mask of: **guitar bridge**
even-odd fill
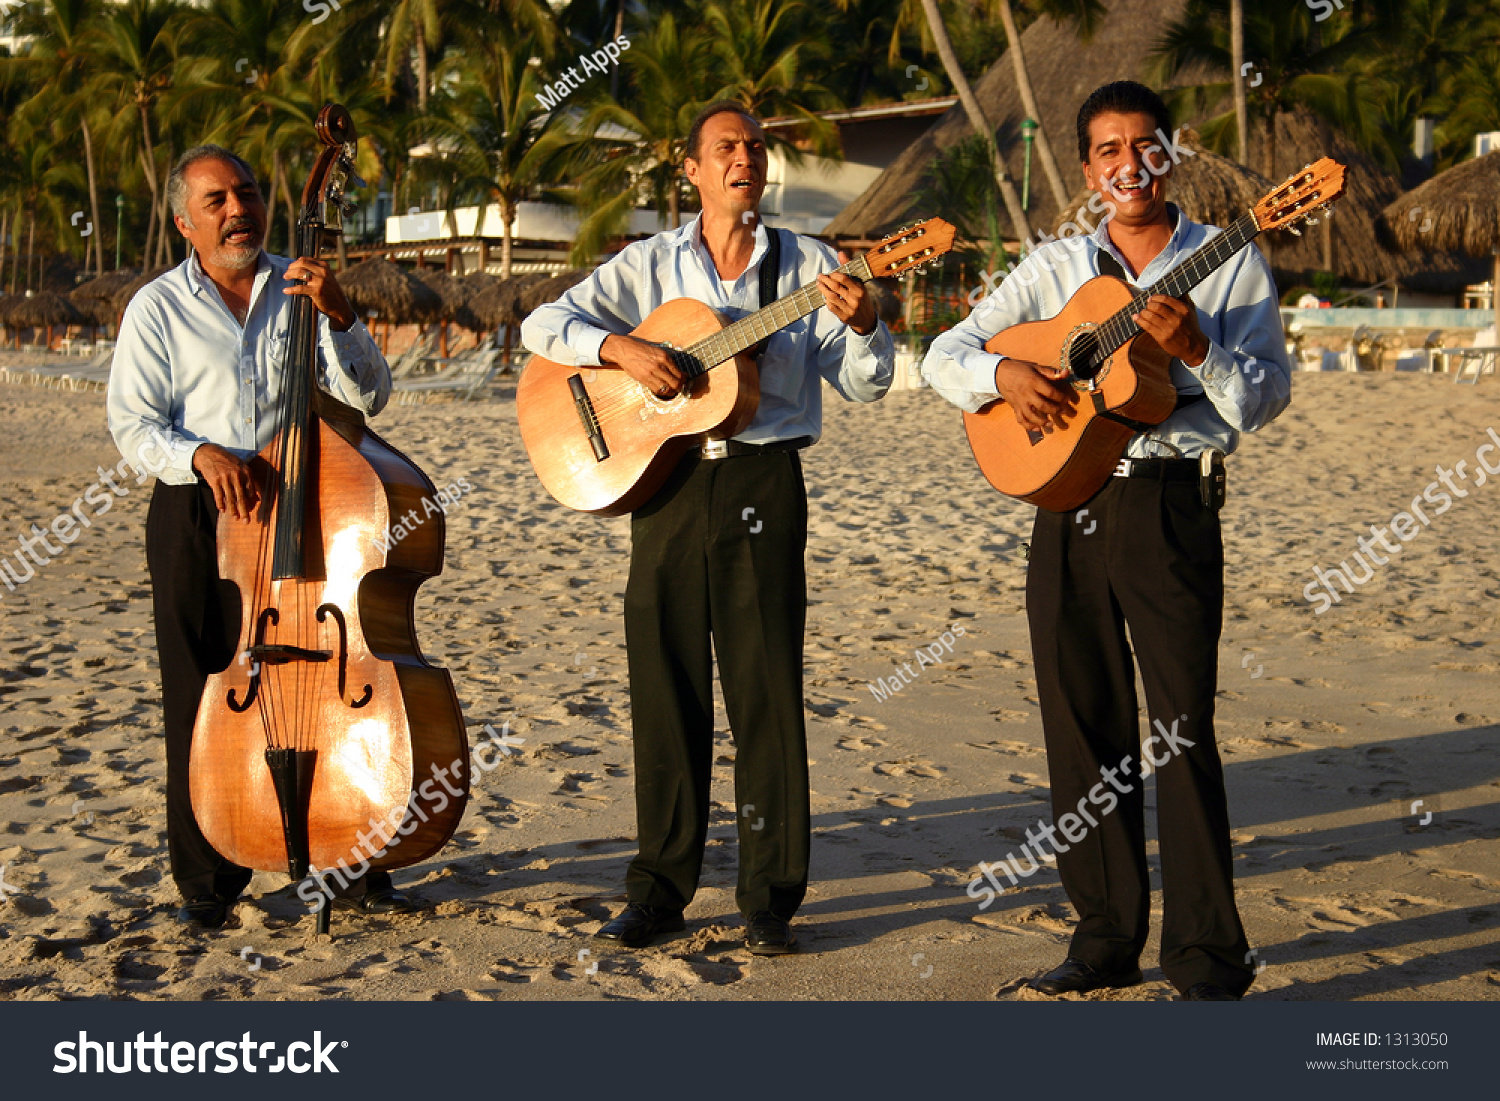
[[[575,407],[594,454],[596,461],[602,462],[609,457],[610,453],[601,431],[595,409],[580,374],[575,373],[567,380],[574,399]]]

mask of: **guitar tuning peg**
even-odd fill
[[[1318,225],[1319,220],[1316,216],[1308,215],[1305,220],[1307,225]]]
[[[1285,228],[1292,234],[1299,237],[1302,235],[1300,229],[1293,225],[1289,225]]]

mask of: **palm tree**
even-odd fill
[[[575,180],[572,194],[583,214],[572,252],[573,263],[590,263],[610,237],[623,231],[633,210],[646,204],[666,213],[672,228],[679,226],[684,187],[681,172],[691,120],[713,95],[711,44],[694,32],[680,33],[676,16],[665,11],[631,37],[631,49],[623,53],[618,64],[625,70],[627,90],[621,100],[603,93],[581,118],[555,130],[541,143],[547,154],[569,169]]]
[[[815,108],[833,106],[833,94],[807,74],[827,59],[827,47],[811,35],[812,12],[799,0],[711,0],[703,6],[701,17],[713,34],[712,49],[720,64],[717,70],[726,81],[711,98],[738,100],[753,117],[796,116],[803,120],[802,127],[822,155],[840,156],[835,128],[817,116]]]
[[[1245,16],[1245,56],[1256,68],[1262,82],[1247,92],[1247,115],[1262,128],[1266,138],[1260,172],[1277,180],[1276,121],[1281,115],[1304,107],[1368,145],[1372,129],[1370,101],[1362,96],[1372,84],[1358,63],[1373,39],[1370,29],[1338,15],[1319,24],[1303,0],[1265,0]],[[1233,86],[1242,79],[1233,65],[1229,20],[1229,0],[1189,0],[1180,18],[1167,27],[1153,52],[1152,76],[1163,86],[1185,69],[1198,63],[1227,77],[1184,88],[1167,98],[1196,116],[1233,98]],[[1205,147],[1224,154],[1234,138],[1235,114],[1232,108],[1207,120],[1198,128]]]
[[[1029,118],[1038,124],[1035,134],[1036,151],[1058,209],[1066,209],[1070,199],[1044,126],[1026,62],[1021,36],[1010,0],[992,0],[1002,20],[1023,106]],[[1040,13],[1050,16],[1059,22],[1071,24],[1084,43],[1090,39],[1106,8],[1097,0],[1040,0],[1034,5]]]
[[[1025,212],[1009,176],[995,139],[995,132],[985,115],[960,67],[937,6],[936,0],[920,0],[936,48],[948,76],[975,132],[988,148],[996,182],[1006,206],[1017,240],[1026,241],[1030,236],[1030,229]]]
[[[430,113],[412,121],[411,137],[428,142],[433,152],[413,164],[414,182],[436,185],[452,226],[453,208],[465,201],[478,201],[481,207],[492,201],[499,207],[502,233],[501,268],[504,279],[512,275],[514,228],[520,202],[538,192],[546,181],[552,154],[543,140],[560,115],[543,107],[536,94],[545,84],[532,60],[544,47],[538,38],[506,30],[487,33],[461,56],[452,57],[440,68],[445,88],[452,80],[452,91],[441,91]]]
[[[18,58],[6,60],[6,68],[16,70],[36,91],[20,110],[32,119],[77,126],[82,141],[88,188],[90,222],[96,229],[86,240],[85,267],[92,254],[95,275],[103,274],[103,223],[99,207],[94,138],[89,117],[92,100],[87,89],[96,37],[92,28],[98,9],[95,0],[54,0],[44,8],[25,8],[18,32],[35,36],[28,51]]]
[[[132,113],[139,126],[140,145],[135,150],[140,158],[152,202],[142,263],[151,264],[153,239],[157,243],[156,255],[166,253],[166,217],[162,215],[163,191],[152,124],[152,111],[163,94],[172,86],[177,60],[176,38],[183,10],[176,0],[129,0],[107,8],[101,16],[100,41],[92,59],[96,75],[89,92],[112,104],[120,114]],[[161,234],[155,234],[160,220]]]

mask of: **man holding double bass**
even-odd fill
[[[1257,249],[1244,248],[1200,283],[1189,300],[1153,295],[1133,321],[1169,355],[1179,406],[1163,423],[1132,438],[1125,458],[1084,510],[1037,511],[1028,564],[1027,608],[1048,759],[1054,821],[1067,832],[1054,843],[1061,880],[1080,918],[1065,962],[1030,985],[1049,996],[1140,983],[1139,958],[1148,936],[1150,892],[1144,823],[1144,785],[1135,675],[1138,662],[1153,730],[1146,752],[1155,775],[1163,905],[1161,964],[1166,977],[1187,1000],[1238,1000],[1255,973],[1234,899],[1227,806],[1213,723],[1223,592],[1223,553],[1211,463],[1199,464],[1205,453],[1234,451],[1241,434],[1264,426],[1289,404],[1290,374],[1270,268]],[[1077,133],[1085,181],[1113,211],[1091,236],[1053,242],[1032,252],[971,316],[935,341],[921,369],[938,393],[970,412],[1003,400],[1023,428],[1041,434],[1063,424],[1078,393],[1058,380],[1067,372],[985,352],[985,341],[1016,324],[1055,317],[1085,281],[1115,273],[1136,288],[1152,284],[1219,231],[1193,222],[1165,199],[1176,149],[1167,154],[1171,120],[1162,99],[1143,85],[1122,80],[1096,89],[1079,110]]]
[[[260,499],[247,463],[278,431],[275,414],[284,379],[293,296],[309,296],[317,310],[320,384],[336,397],[373,415],[383,409],[392,388],[388,366],[325,263],[311,257],[292,260],[263,253],[267,211],[250,165],[226,149],[206,144],[183,153],[166,184],[175,226],[192,247],[188,259],[138,292],[124,313],[111,371],[107,404],[111,433],[125,457],[168,448],[172,459],[160,472],[147,519],[147,548],[162,685],[167,758],[167,828],[172,875],[185,901],[176,920],[201,929],[221,927],[253,872],[223,858],[205,839],[193,812],[189,789],[189,757],[199,702],[208,676],[230,665],[238,635],[239,603],[225,592],[218,573],[217,526],[221,512],[249,523]],[[415,908],[382,871],[372,871],[338,888],[333,904],[367,914],[406,913]]]
[[[626,872],[628,907],[595,934],[603,940],[634,949],[684,927],[683,912],[696,891],[707,834],[713,743],[713,660],[716,656],[736,750],[735,779],[740,861],[736,902],[747,920],[747,947],[755,954],[776,955],[796,950],[790,921],[807,891],[810,819],[802,686],[807,506],[798,453],[820,435],[823,379],[848,400],[872,402],[885,394],[895,370],[892,341],[861,281],[836,272],[833,252],[813,240],[766,228],[757,215],[769,164],[763,130],[737,103],[721,102],[705,107],[690,128],[684,170],[702,198],[702,213],[685,226],[630,245],[562,299],[533,313],[521,330],[527,348],[551,361],[620,369],[664,399],[678,392],[684,377],[665,348],[625,335],[668,299],[693,297],[735,320],[764,304],[756,299],[773,236],[781,259],[764,273],[787,292],[817,281],[828,305],[770,336],[759,362],[760,403],[753,421],[736,438],[687,453],[656,495],[633,513],[631,569],[624,602],[635,760],[639,852]]]

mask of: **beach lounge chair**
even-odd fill
[[[1420,348],[1408,349],[1398,352],[1395,364],[1395,371],[1414,371],[1431,372],[1435,370],[1434,360],[1438,358],[1437,349],[1441,347],[1442,330],[1433,330],[1427,334]]]
[[[482,389],[498,372],[502,351],[491,348],[480,348],[463,356],[455,358],[433,376],[399,380],[394,386],[396,401],[403,403],[429,400],[435,395],[452,395],[458,400],[467,400]]]
[[[408,348],[393,359],[389,364],[393,380],[408,377],[418,372],[424,363],[430,356],[437,339],[437,331],[430,331],[419,336]]]

